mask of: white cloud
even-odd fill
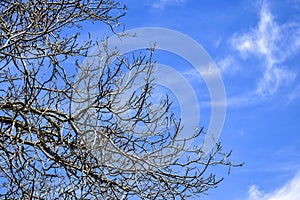
[[[300,173],[298,173],[293,179],[289,181],[279,188],[275,190],[268,193],[266,193],[260,190],[256,185],[252,185],[248,191],[248,197],[245,199],[252,200],[299,200],[300,198]]]
[[[261,61],[259,64],[262,70],[263,75],[258,83],[256,94],[263,96],[270,96],[276,93],[278,89],[291,83],[296,78],[296,74],[290,70],[281,66],[284,61],[298,50],[300,46],[300,31],[299,24],[295,23],[290,23],[278,25],[269,8],[268,4],[264,2],[260,11],[260,20],[257,27],[244,34],[235,34],[231,40],[232,45],[240,54],[243,59],[254,58],[250,56],[258,57]]]
[[[249,194],[248,200],[262,200],[261,197],[262,197],[262,193],[261,193],[256,185],[252,185],[248,191],[248,196]]]
[[[217,61],[216,65],[217,65],[219,69],[222,74],[236,74],[234,73],[241,69],[237,66],[237,64],[235,60],[231,55],[227,55],[224,59]]]
[[[158,0],[156,1],[152,4],[153,9],[154,8],[159,9],[163,9],[167,6],[172,5],[179,5],[183,4],[186,0]]]
[[[257,27],[253,29],[248,33],[240,35],[235,35],[232,39],[232,44],[241,54],[245,58],[251,55],[255,55],[257,56],[264,57],[267,61],[267,67],[271,67],[273,65],[278,62],[274,54],[275,54],[282,49],[278,49],[278,43],[283,37],[281,28],[275,21],[273,16],[269,10],[268,4],[264,3],[261,8],[260,13],[260,20]]]
[[[256,92],[262,96],[273,95],[280,87],[289,85],[296,77],[296,74],[286,69],[273,66],[265,71],[263,78],[259,80],[258,86]]]

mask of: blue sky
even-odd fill
[[[226,199],[231,200],[293,200],[300,199],[299,193],[300,189],[300,125],[299,121],[300,99],[300,0],[264,1],[243,0],[239,1],[221,1],[213,0],[209,1],[183,0],[147,0],[143,1],[133,0],[127,0],[123,2],[128,6],[128,13],[121,21],[126,24],[126,29],[145,27],[162,27],[172,29],[188,35],[202,45],[215,62],[223,78],[227,96],[227,113],[224,128],[220,139],[225,149],[234,150],[231,159],[237,162],[245,162],[243,168],[234,168],[228,177],[224,170],[216,169],[216,173],[226,178],[217,188],[209,191],[207,196],[201,196],[206,200]],[[209,121],[210,109],[206,106],[207,94],[199,92],[205,90],[202,80],[195,80],[190,76],[191,83],[200,99],[201,119],[201,124],[207,127]],[[175,61],[170,61],[162,59],[165,64],[172,65]],[[192,75],[187,70],[184,74]]]

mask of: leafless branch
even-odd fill
[[[226,159],[230,154],[222,154],[219,143],[209,156],[203,157],[200,153],[200,147],[184,148],[185,141],[177,139],[183,125],[172,112],[172,102],[167,97],[159,103],[159,107],[154,107],[151,97],[155,88],[153,73],[156,64],[152,59],[153,50],[131,55],[120,55],[116,52],[108,52],[105,41],[96,43],[89,39],[81,45],[78,39],[79,32],[73,35],[63,35],[64,30],[79,27],[83,21],[104,22],[114,31],[120,25],[119,20],[125,13],[126,7],[117,2],[110,0],[53,0],[49,1],[33,0],[24,1],[20,0],[8,1],[0,1],[0,147],[0,197],[7,199],[127,199],[135,195],[143,199],[185,199],[191,196],[198,195],[217,185],[222,179],[216,179],[214,174],[208,172],[208,168],[217,165],[236,166]],[[98,53],[92,56],[84,63],[77,61],[71,64],[66,60],[87,55],[87,51],[92,48],[94,43],[99,46]],[[142,79],[143,85],[124,99],[124,93]],[[188,140],[196,139],[204,131],[200,129]],[[183,157],[178,157],[184,151]]]

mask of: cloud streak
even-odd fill
[[[248,191],[248,197],[245,199],[250,200],[296,200],[300,199],[300,192],[299,194],[300,188],[300,173],[298,173],[294,178],[286,183],[281,187],[276,190],[272,191],[268,193],[264,193],[263,191],[259,190],[257,186],[256,185],[252,185]]]

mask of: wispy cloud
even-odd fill
[[[260,18],[257,27],[250,29],[249,33],[239,34],[235,34],[231,39],[231,43],[234,48],[244,60],[253,58],[253,56],[257,57],[261,61],[259,64],[262,71],[263,75],[258,83],[257,88],[255,92],[257,95],[265,97],[274,95],[281,87],[286,86],[293,82],[297,75],[291,70],[283,66],[286,59],[293,55],[300,47],[300,31],[299,24],[295,23],[279,24],[276,21],[270,10],[268,3],[264,2],[262,5],[260,12]]]
[[[299,200],[300,198],[300,192],[299,194],[300,188],[300,173],[298,173],[294,178],[283,185],[279,188],[275,190],[268,193],[266,193],[259,189],[258,186],[254,185],[252,185],[248,191],[248,197],[245,199],[250,200]]]
[[[174,5],[181,5],[187,1],[188,0],[156,0],[152,5],[153,8],[159,9],[163,9],[167,6]]]
[[[216,62],[216,66],[217,65],[219,69],[222,74],[229,74],[233,75],[234,74],[238,71],[240,70],[240,68],[237,64],[233,56],[229,55],[226,56],[226,57]]]

